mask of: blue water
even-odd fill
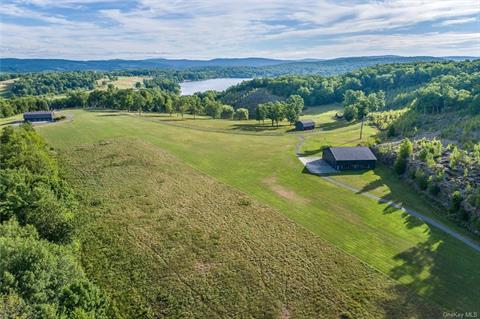
[[[222,91],[226,89],[231,86],[235,85],[243,81],[250,80],[249,78],[216,78],[218,79],[213,79],[197,81],[192,81],[184,82],[180,83],[181,89],[181,95],[189,95],[193,94],[197,92],[204,92],[210,90]]]

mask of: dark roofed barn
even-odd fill
[[[297,131],[309,130],[313,130],[315,127],[315,122],[312,120],[300,120],[296,122],[295,125]]]
[[[54,120],[54,112],[50,111],[37,111],[35,112],[27,112],[23,114],[24,121],[27,122],[53,122]]]
[[[323,159],[329,163],[332,167],[338,170],[374,169],[376,164],[377,159],[370,149],[371,148],[365,147],[330,147],[323,150]]]

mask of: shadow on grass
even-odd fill
[[[81,110],[83,110],[88,112],[99,113],[114,113],[125,112],[127,111],[123,111],[111,109],[93,108],[85,108]]]
[[[260,124],[234,124],[231,129],[233,130],[250,131],[260,132],[267,131],[275,131],[277,130],[285,127],[285,125],[275,126]]]
[[[100,114],[96,116],[103,117],[116,117],[125,116],[129,116],[129,114],[121,113],[110,113],[106,114]]]
[[[325,131],[329,131],[341,128],[347,127],[351,125],[353,125],[357,122],[348,122],[344,120],[336,120],[333,122],[322,123],[318,125],[317,126],[317,127]]]
[[[311,150],[306,150],[302,152],[302,156],[311,156],[316,155],[320,153],[322,153],[322,152],[325,147],[322,147],[317,149]]]
[[[7,122],[0,124],[0,126],[16,125],[20,125],[24,123],[24,121],[22,120],[15,120],[13,121]]]
[[[460,241],[441,231],[428,225],[418,236],[425,236],[415,244],[408,245],[392,257],[396,265],[385,274],[399,282],[391,287],[390,294],[386,295],[377,302],[384,309],[386,318],[442,318],[443,310],[462,312],[480,312],[480,291],[478,287],[480,283],[480,272],[477,267],[480,262],[480,254]],[[400,193],[407,191],[401,183],[402,181],[386,176],[389,172],[387,168],[381,167],[374,172],[381,178],[366,185],[356,192],[360,194],[365,194],[385,185],[389,187],[390,193],[380,198],[385,201],[398,205],[403,204],[399,199],[408,200],[409,196]],[[402,211],[401,217],[407,230],[417,229],[426,225],[423,221],[407,213]],[[401,209],[396,207],[386,206],[382,212],[386,215],[396,213]],[[335,173],[329,176],[350,174],[357,175],[365,174],[365,170]],[[304,167],[301,173],[315,175],[311,173]],[[374,242],[371,249],[375,249]]]
[[[397,280],[408,280],[407,284],[398,284],[396,288],[401,289],[406,287],[413,291],[421,292],[425,302],[420,303],[421,308],[414,310],[421,314],[420,318],[441,318],[436,310],[429,307],[428,302],[435,303],[448,312],[455,311],[461,313],[480,311],[478,283],[480,283],[480,273],[475,265],[479,260],[479,254],[463,244],[435,229],[427,229],[427,239],[397,254],[392,258],[399,264],[390,270],[389,276]],[[385,310],[388,318],[405,318],[394,311],[395,308],[405,303],[403,295],[380,303]]]

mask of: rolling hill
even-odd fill
[[[83,71],[87,70],[104,71],[146,69],[175,69],[221,67],[236,68],[251,68],[250,73],[254,75],[311,74],[336,74],[346,72],[361,67],[385,63],[403,63],[419,61],[442,61],[449,60],[449,58],[425,56],[403,57],[404,56],[380,56],[350,57],[322,60],[311,59],[293,60],[284,60],[260,58],[220,58],[208,60],[168,59],[123,60],[119,59],[107,60],[90,60],[84,61],[57,59],[27,59],[5,58],[0,59],[0,72],[19,72],[66,71]],[[455,60],[465,59],[468,57],[455,57]]]

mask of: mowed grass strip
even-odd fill
[[[440,316],[439,308],[429,304],[401,285],[325,241],[278,213],[241,192],[215,180],[186,165],[182,161],[152,145],[139,140],[122,138],[105,141],[91,145],[66,147],[59,154],[70,181],[81,196],[86,226],[82,238],[82,260],[88,275],[108,292],[121,316],[134,318],[181,317],[210,318],[315,318],[430,318]]]
[[[479,311],[480,289],[480,272],[477,267],[480,263],[480,255],[459,241],[416,220],[373,200],[336,186],[316,176],[307,174],[294,153],[298,135],[264,136],[216,133],[176,127],[118,112],[67,111],[74,115],[73,122],[38,128],[39,132],[54,146],[59,150],[77,145],[97,143],[102,140],[118,137],[136,137],[160,147],[194,167],[221,181],[233,186],[255,197],[321,237],[357,257],[396,280],[411,287],[421,295],[429,298],[447,309],[462,311],[469,309]],[[328,123],[335,114],[330,110],[318,116],[332,129],[308,135],[304,150],[316,153],[325,141],[334,145],[355,145],[358,141],[360,124],[334,126]],[[395,192],[406,205],[410,204],[408,197],[415,198],[414,190],[405,186]],[[376,130],[367,127],[366,136],[374,134]],[[370,180],[366,178],[362,181],[366,186]]]

